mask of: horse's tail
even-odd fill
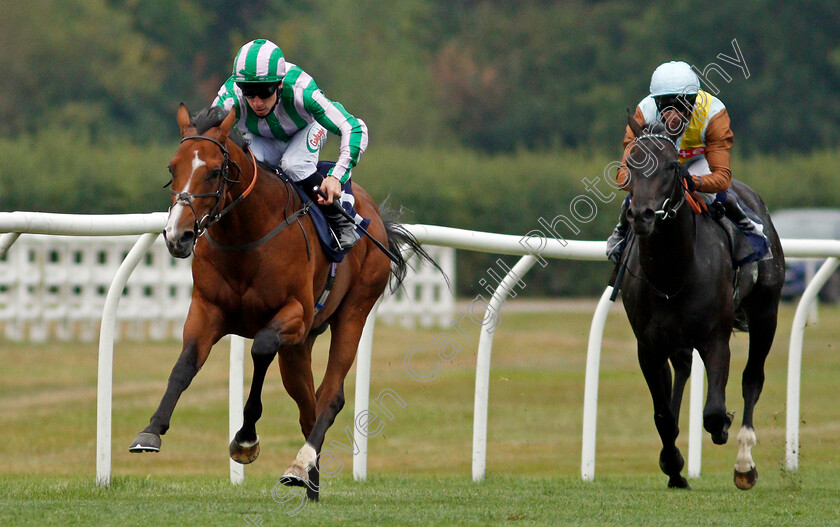
[[[417,254],[421,264],[425,262],[433,266],[443,275],[449,289],[451,290],[451,283],[448,276],[438,264],[423,248],[414,235],[398,222],[403,210],[394,210],[388,207],[387,200],[380,205],[381,217],[386,231],[389,250],[396,256],[397,261],[391,263],[391,279],[389,283],[391,293],[400,288],[410,266],[409,261],[412,254]]]

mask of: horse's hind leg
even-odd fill
[[[639,345],[638,350],[638,357],[641,368],[653,400],[654,412],[654,421],[663,446],[660,455],[659,464],[662,471],[669,476],[668,488],[690,488],[688,483],[681,473],[684,466],[684,459],[675,443],[679,431],[676,417],[671,410],[671,371],[666,359]]]
[[[744,400],[744,414],[741,429],[737,435],[738,453],[734,469],[734,483],[739,489],[746,490],[751,489],[755,484],[758,478],[758,473],[751,455],[751,449],[756,443],[756,436],[753,425],[754,408],[762,390],[765,377],[764,372],[764,366],[774,338],[777,322],[776,309],[764,309],[760,314],[751,314],[749,321],[749,354],[742,378],[742,392]]]
[[[302,484],[295,479],[308,475],[307,486],[307,497],[312,500],[318,500],[319,469],[317,462],[327,431],[345,404],[344,387],[344,380],[354,361],[366,316],[376,299],[374,298],[367,310],[356,307],[344,311],[336,316],[331,323],[331,342],[328,363],[323,380],[316,393],[316,419],[305,444],[299,452],[294,462],[286,470],[280,480],[289,485]]]
[[[311,352],[316,336],[310,335],[303,346],[282,349],[279,358],[280,368],[285,389],[299,407],[299,422],[304,438],[308,438],[315,423],[316,409],[316,402],[314,384],[311,366]],[[317,500],[318,479],[317,474],[317,453],[314,448],[307,444],[302,448],[293,464],[288,468],[280,479],[281,483],[288,486],[306,486],[308,498]],[[315,459],[315,471],[309,468],[313,458]]]

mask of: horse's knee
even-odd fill
[[[280,339],[276,332],[268,329],[263,329],[256,334],[254,340],[251,353],[254,358],[261,357],[273,357],[279,348],[280,343]]]

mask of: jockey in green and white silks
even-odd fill
[[[334,208],[325,206],[342,197],[341,185],[351,177],[351,169],[356,166],[368,143],[368,131],[365,123],[352,115],[339,103],[329,100],[318,87],[313,78],[296,65],[286,61],[279,46],[263,38],[246,43],[239,51],[234,61],[231,75],[221,88],[213,104],[236,113],[236,126],[250,143],[250,147],[257,159],[274,166],[278,166],[290,178],[301,185],[321,207],[339,237],[339,244],[345,247],[358,241],[358,235],[350,222],[335,214]],[[339,154],[334,167],[326,174],[318,174],[316,166],[328,133],[336,134],[340,139]],[[313,187],[319,187],[328,199],[312,194]]]

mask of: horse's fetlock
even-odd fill
[[[338,394],[333,400],[330,404],[331,409],[338,413],[342,410],[345,405],[345,398],[343,394]]]

